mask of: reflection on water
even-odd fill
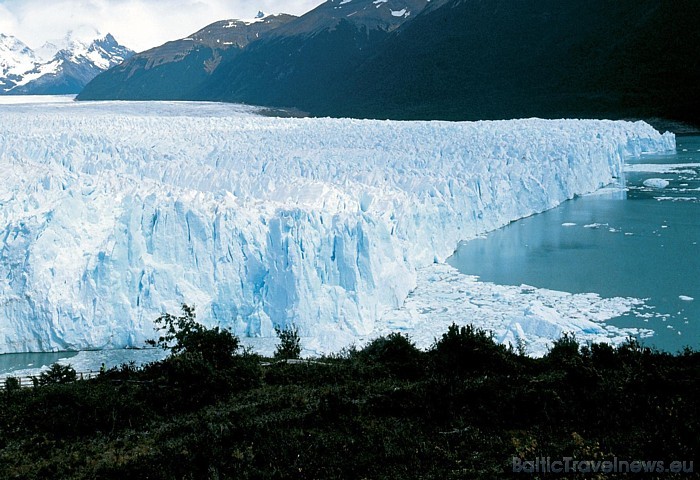
[[[626,175],[626,190],[609,190],[570,201],[553,210],[521,220],[479,239],[462,244],[449,262],[464,273],[480,276],[482,280],[505,285],[525,284],[575,293],[594,292],[606,297],[628,296],[646,299],[649,307],[612,321],[615,325],[651,328],[657,333],[645,343],[674,352],[686,345],[700,348],[700,189],[700,137],[679,137],[677,155],[649,156],[636,159]]]

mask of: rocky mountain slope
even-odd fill
[[[161,46],[136,54],[132,58],[95,79],[81,94],[81,99],[97,99],[101,98],[150,100],[163,99],[189,99],[199,95],[199,90],[204,83],[224,60],[233,58],[252,42],[265,36],[271,31],[297,18],[288,14],[265,16],[261,14],[252,21],[232,20],[224,20],[211,24],[186,38],[165,43]]]

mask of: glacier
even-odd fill
[[[164,311],[177,312],[182,302],[196,305],[199,320],[208,325],[222,325],[241,336],[273,338],[275,326],[295,325],[316,351],[335,348],[380,331],[405,308],[410,295],[434,280],[436,270],[442,277],[457,275],[443,264],[459,243],[595,190],[624,175],[625,158],[676,149],[673,133],[661,134],[644,122],[533,119],[472,122],[409,122],[321,118],[275,118],[261,115],[256,107],[201,102],[75,102],[0,105],[0,353],[138,347],[154,335],[153,320]],[[540,328],[524,321],[509,329],[513,319],[503,318],[502,341],[511,341],[529,324],[531,336],[550,337],[565,327]]]

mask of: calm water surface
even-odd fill
[[[575,293],[594,292],[606,297],[621,296],[644,298],[648,307],[612,320],[617,326],[651,328],[656,334],[643,342],[664,350],[676,351],[687,345],[700,349],[700,194],[700,137],[677,137],[677,154],[648,156],[629,161],[624,180],[625,190],[614,189],[566,202],[557,208],[513,223],[480,239],[462,244],[449,262],[464,273],[480,276],[482,280],[505,285],[523,284]]]

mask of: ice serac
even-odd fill
[[[382,315],[401,306],[416,284],[417,268],[446,260],[460,242],[596,189],[622,174],[624,157],[675,149],[673,134],[661,135],[645,123],[575,120],[526,120],[466,123],[365,121],[345,119],[279,119],[255,115],[253,108],[209,103],[119,103],[0,106],[0,348],[2,352],[137,346],[153,336],[153,320],[163,311],[175,312],[181,302],[195,303],[201,321],[232,327],[238,335],[272,336],[274,326],[297,325],[303,335],[335,341],[369,333]]]

